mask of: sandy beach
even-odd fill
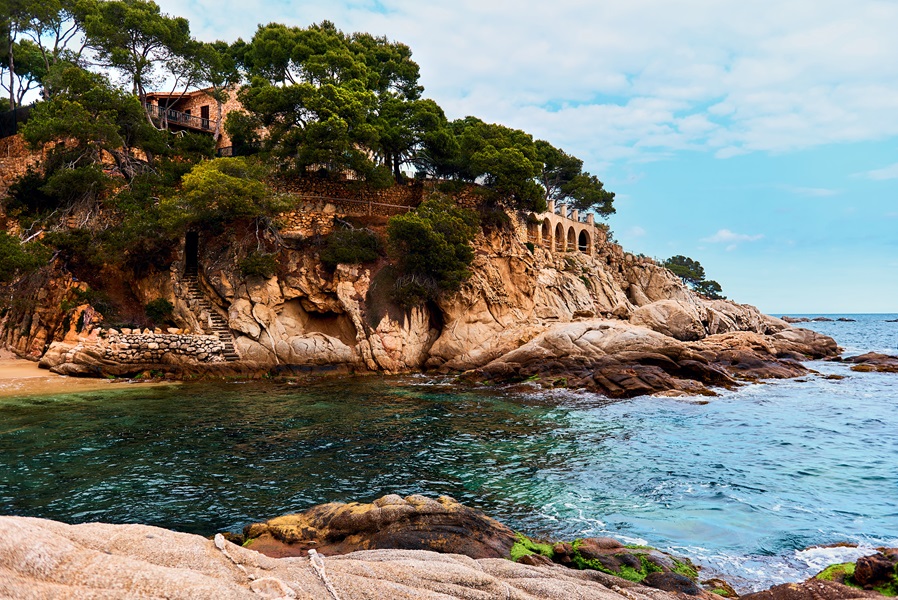
[[[87,378],[76,378],[57,375],[45,369],[40,369],[37,362],[11,357],[9,353],[4,353],[0,358],[0,398],[15,396],[48,395],[63,393],[74,393],[108,389],[112,385],[126,385],[120,382],[116,383],[110,380]]]

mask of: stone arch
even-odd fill
[[[565,241],[566,243],[564,228],[562,224],[558,223],[555,228],[554,241],[555,239],[555,247],[558,252],[565,252]]]
[[[578,238],[578,248],[580,252],[588,254],[592,254],[592,244],[591,237],[585,228],[580,231]]]
[[[575,230],[573,226],[568,228],[566,249],[569,253],[577,250],[576,242],[576,235]]]
[[[538,223],[528,222],[527,225],[528,241],[535,245],[539,245],[540,241],[540,228]]]
[[[550,250],[552,249],[552,227],[549,219],[547,217],[543,222],[541,227],[542,241],[542,245],[546,248]]]

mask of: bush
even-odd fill
[[[239,267],[242,274],[247,277],[259,277],[267,279],[271,277],[277,273],[278,264],[277,259],[275,254],[256,252],[249,255],[239,262]]]
[[[388,244],[391,255],[396,259],[400,271],[403,275],[432,280],[439,291],[455,291],[470,276],[469,267],[474,257],[471,244],[479,229],[478,215],[472,211],[455,206],[451,199],[442,195],[434,195],[419,206],[415,211],[392,217],[388,224]]]
[[[44,265],[50,258],[50,251],[39,242],[32,242],[23,245],[18,238],[11,236],[4,231],[0,231],[0,283],[7,283],[26,273],[33,271]]]
[[[148,303],[145,307],[145,314],[154,324],[159,325],[170,321],[173,315],[174,307],[171,302],[164,298],[158,298]]]
[[[324,249],[320,253],[320,259],[328,268],[333,269],[339,264],[356,264],[375,261],[379,258],[381,247],[380,242],[376,235],[367,229],[339,229],[333,231],[327,238]]]
[[[411,275],[398,278],[394,286],[393,291],[392,298],[394,302],[403,308],[410,309],[421,305],[430,300],[435,299],[439,291],[435,281],[431,278]]]
[[[485,206],[479,212],[481,224],[484,230],[490,229],[495,231],[511,227],[511,219],[507,213],[501,208],[496,206]]]

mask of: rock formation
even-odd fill
[[[130,292],[141,306],[159,295],[171,302],[179,328],[202,333],[215,318],[227,323],[240,362],[220,364],[218,352],[200,344],[193,355],[183,351],[177,356],[141,351],[134,357],[133,346],[146,350],[156,340],[129,340],[129,355],[118,358],[101,336],[82,325],[77,331],[64,331],[59,307],[76,284],[63,278],[33,299],[40,309],[10,311],[0,323],[7,344],[22,354],[43,358],[42,365],[64,374],[121,375],[155,369],[175,374],[286,371],[299,368],[396,373],[425,369],[461,373],[498,380],[535,377],[556,385],[582,386],[617,397],[668,390],[707,394],[713,386],[733,386],[737,380],[804,375],[800,360],[834,356],[839,352],[832,340],[759,313],[756,308],[723,300],[706,300],[690,292],[674,274],[646,259],[633,256],[597,235],[595,253],[559,252],[524,245],[526,225],[520,216],[512,227],[484,232],[477,238],[471,277],[457,293],[441,296],[438,302],[405,311],[391,301],[397,273],[385,260],[373,265],[340,265],[332,272],[320,262],[313,248],[279,250],[279,272],[271,278],[241,275],[226,240],[208,240],[201,250],[202,277],[192,283],[185,278],[183,255],[165,272],[134,274]],[[190,301],[198,290],[209,302],[199,307]]]
[[[274,559],[230,543],[220,536],[213,540],[142,525],[66,524],[35,518],[0,517],[0,526],[6,534],[0,538],[0,597],[16,600],[39,598],[166,598],[170,600],[289,599],[326,600],[357,600],[377,598],[396,600],[493,600],[500,597],[516,600],[676,600],[680,595],[646,587],[595,571],[580,571],[557,566],[528,566],[499,558],[473,559],[463,555],[404,550],[374,550],[323,558],[295,557]]]

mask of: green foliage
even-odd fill
[[[232,142],[233,156],[245,156],[256,152],[260,145],[260,137],[259,132],[262,127],[261,119],[256,114],[243,111],[230,111],[225,119],[224,127]]]
[[[29,167],[25,174],[23,175],[11,185],[4,203],[7,214],[17,217],[40,215],[52,211],[57,205],[57,200],[43,190],[47,180],[42,172]]]
[[[239,267],[243,275],[247,277],[259,277],[267,279],[273,276],[277,273],[278,263],[276,254],[272,254],[257,252],[253,252],[239,262]]]
[[[199,163],[182,178],[182,191],[161,201],[160,208],[167,226],[172,229],[182,229],[190,224],[205,222],[224,222],[239,219],[253,219],[259,217],[270,217],[287,208],[285,201],[276,197],[263,181],[267,171],[260,163],[243,157],[220,158]]]
[[[487,205],[478,210],[481,226],[485,229],[498,230],[510,228],[511,224],[511,218],[501,207]]]
[[[161,80],[155,78],[157,66],[178,63],[178,59],[186,53],[190,42],[188,21],[182,17],[173,17],[162,14],[156,2],[144,0],[108,0],[97,4],[95,9],[85,16],[84,25],[88,43],[95,52],[100,64],[119,70],[131,81],[133,91],[143,98],[148,87]]]
[[[356,264],[376,261],[379,257],[381,248],[379,240],[375,234],[365,229],[336,229],[328,236],[324,247],[320,253],[320,260],[332,270],[339,264]]]
[[[387,228],[389,253],[396,259],[401,273],[418,278],[413,285],[420,291],[430,293],[423,281],[431,279],[437,290],[450,292],[457,290],[470,275],[469,268],[474,256],[471,244],[478,231],[479,221],[476,213],[455,206],[449,198],[441,195],[434,195],[419,206],[415,211],[392,217]]]
[[[9,283],[21,275],[33,271],[42,266],[49,260],[50,256],[48,249],[38,242],[30,242],[24,245],[17,239],[4,231],[0,231],[0,283]]]
[[[145,313],[152,323],[157,325],[169,322],[173,315],[174,307],[169,300],[161,297],[151,301],[145,305]]]
[[[692,289],[698,293],[711,299],[723,299],[726,297],[721,295],[722,289],[719,283],[713,280],[705,280],[705,270],[700,263],[688,257],[681,255],[676,255],[663,261],[661,265],[669,270]]]

